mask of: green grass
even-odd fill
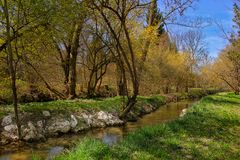
[[[122,97],[117,96],[117,97],[101,99],[87,99],[67,100],[61,100],[46,102],[34,102],[30,103],[20,104],[19,107],[21,111],[30,112],[38,114],[43,112],[40,112],[46,110],[59,113],[65,113],[83,109],[84,110],[90,110],[88,111],[96,110],[100,110],[114,112],[119,112],[121,109],[122,104],[123,106],[123,101]],[[160,96],[151,96],[147,97],[139,96],[137,99],[136,109],[138,109],[145,104],[160,105],[165,103],[165,99],[164,97],[159,95]],[[1,106],[0,107],[0,118],[8,112],[13,112],[13,106],[11,105],[3,105]]]
[[[101,159],[138,160],[152,160],[156,159],[169,160],[183,160],[187,159],[206,160],[236,160],[240,159],[240,97],[230,93],[224,93],[205,97],[199,102],[195,104],[192,108],[188,110],[187,114],[183,117],[171,122],[150,127],[146,127],[128,135],[124,138],[122,142],[112,147],[109,147],[99,141],[92,139],[86,139],[79,143],[74,150],[66,152],[66,153],[54,159],[59,160],[90,159],[95,160]]]
[[[122,97],[118,96],[117,97],[109,98],[102,98],[88,99],[66,100],[59,100],[47,102],[36,102],[20,104],[19,107],[21,111],[36,113],[36,114],[43,113],[40,111],[47,110],[53,112],[57,113],[55,114],[62,113],[70,113],[74,111],[81,110],[81,109],[86,110],[92,111],[93,110],[101,110],[113,112],[118,112],[122,109],[123,101]],[[150,104],[155,106],[158,107],[162,104],[164,104],[167,102],[167,98],[165,96],[159,95],[156,95],[152,96],[138,96],[137,101],[137,103],[134,111],[137,112],[141,111],[141,107],[145,104]],[[181,93],[173,94],[179,98],[177,99],[183,99],[200,98],[209,94],[217,91],[213,89],[209,89],[205,90],[197,88],[192,88],[194,89],[190,89],[189,93]],[[0,105],[0,118],[1,118],[9,113],[13,113],[13,106],[11,105]],[[126,102],[126,97],[125,100]]]

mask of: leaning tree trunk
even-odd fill
[[[126,24],[124,20],[122,20],[123,27],[124,31],[127,41],[128,46],[130,53],[130,63],[128,60],[126,54],[123,54],[125,60],[125,64],[126,62],[130,73],[132,83],[133,91],[133,95],[129,97],[128,96],[128,101],[126,106],[120,115],[121,120],[122,119],[125,119],[128,113],[129,113],[136,103],[138,94],[139,94],[139,86],[138,75],[135,62],[137,62],[134,60],[136,60],[132,45],[132,44],[128,30]],[[126,77],[125,74],[124,76]]]
[[[147,40],[144,45],[143,53],[142,54],[140,64],[138,70],[138,74],[137,72],[135,62],[135,58],[133,50],[131,41],[126,25],[125,21],[123,20],[122,22],[125,35],[127,39],[128,45],[130,51],[131,59],[132,66],[130,68],[128,65],[128,69],[129,68],[132,81],[133,89],[133,95],[130,97],[128,97],[128,101],[126,106],[125,108],[120,115],[121,120],[122,119],[125,119],[128,113],[129,113],[136,103],[138,94],[139,94],[139,81],[138,81],[141,76],[143,69],[143,65],[146,60],[147,55],[151,42],[152,41]],[[155,12],[154,12],[157,6],[157,1],[155,0],[151,0],[151,4],[149,9],[148,26],[152,26],[156,17]],[[124,61],[127,62],[127,60]],[[124,76],[126,75],[124,74],[123,74]],[[131,71],[132,69],[132,73]]]
[[[135,81],[134,85],[133,83],[133,91],[134,89],[133,94],[130,98],[129,96],[128,99],[126,106],[121,113],[119,117],[121,118],[119,119],[126,119],[127,114],[129,113],[136,103],[137,102],[137,98],[139,90],[139,86],[138,81]]]
[[[11,77],[11,81],[12,93],[14,109],[16,122],[18,130],[18,136],[20,140],[21,138],[21,125],[19,119],[18,111],[17,96],[16,79],[16,70],[14,70],[13,59],[13,55],[11,43],[10,27],[9,16],[8,9],[7,0],[4,0],[4,13],[6,20],[6,24],[7,46],[8,58],[9,66],[9,70]]]

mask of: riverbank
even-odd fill
[[[70,133],[76,133],[88,130],[95,128],[102,128],[110,126],[116,126],[123,125],[125,122],[119,119],[119,115],[121,107],[122,99],[121,97],[113,97],[115,98],[99,99],[93,99],[89,100],[83,99],[47,102],[43,103],[30,103],[20,106],[21,110],[20,114],[22,126],[21,125],[23,140],[28,142],[39,141],[44,141],[46,138],[59,136],[63,134]],[[140,96],[136,105],[134,110],[129,114],[128,119],[130,121],[135,121],[140,116],[151,112],[155,110],[160,106],[167,102],[167,98],[160,96],[142,97]],[[1,120],[1,137],[0,141],[2,145],[7,144],[18,139],[17,134],[17,128],[12,114],[9,114]]]
[[[140,129],[124,138],[122,142],[112,147],[110,147],[97,140],[91,139],[86,139],[78,144],[75,149],[60,156],[55,158],[57,160],[90,159],[137,159],[135,160],[148,159],[200,159],[198,160],[207,159],[227,159],[232,160],[239,159],[240,155],[240,97],[230,93],[220,93],[220,94],[204,97],[199,103],[195,104],[192,108],[187,111],[186,115],[179,119],[168,123]]]
[[[119,119],[119,115],[124,99],[121,97],[113,97],[115,98],[99,99],[85,99],[67,100],[63,100],[48,102],[36,102],[23,104],[19,106],[20,110],[20,115],[22,126],[21,125],[23,140],[28,142],[39,141],[43,141],[49,137],[57,136],[68,133],[76,133],[96,128],[103,128],[109,126],[114,126],[123,125],[125,122]],[[212,93],[213,91],[194,90],[186,94],[157,95],[154,96],[146,97],[139,96],[136,104],[134,108],[127,118],[127,121],[135,121],[141,116],[152,112],[159,108],[162,105],[171,102],[191,98],[198,98]],[[4,116],[0,117],[1,122],[0,133],[0,144],[5,145],[18,139],[17,133],[17,129],[12,112],[12,106],[2,106],[1,110]]]

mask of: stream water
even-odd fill
[[[190,107],[195,101],[182,101],[180,102],[172,103],[162,106],[154,112],[144,116],[136,122],[129,122],[125,125],[121,127],[112,127],[101,129],[95,129],[87,132],[76,134],[64,135],[60,137],[56,138],[49,138],[46,142],[40,143],[31,143],[13,144],[5,146],[0,146],[0,160],[30,160],[34,154],[35,155],[48,159],[50,159],[64,150],[74,147],[75,143],[81,141],[85,137],[91,137],[96,138],[101,140],[108,145],[112,145],[118,143],[126,134],[135,130],[142,127],[149,125],[153,125],[166,122],[167,121],[173,120],[179,117],[183,109]]]

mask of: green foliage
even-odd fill
[[[42,160],[42,158],[37,155],[33,155],[32,158],[32,160]]]
[[[44,110],[59,111],[64,111],[68,110],[69,111],[73,111],[79,109],[83,109],[102,110],[107,110],[109,111],[118,109],[121,105],[121,98],[119,97],[113,97],[115,98],[97,99],[89,99],[69,100],[61,100],[46,102],[35,102],[23,104],[19,107],[23,109],[21,110],[32,112],[36,112]]]
[[[109,147],[106,145],[97,140],[85,139],[77,145],[75,150],[70,152],[65,153],[63,156],[60,156],[55,159],[62,160],[77,160],[75,159],[90,160],[106,159],[110,159],[106,156],[109,151]]]
[[[93,110],[97,111],[102,110],[112,112],[120,112],[121,109],[127,98],[123,99],[122,97],[118,96],[117,97],[105,98],[82,99],[70,100],[60,100],[45,102],[39,102],[23,103],[19,105],[20,110],[28,112],[32,112],[37,114],[44,110],[47,110],[52,112],[61,113],[68,113],[79,110],[87,110],[91,111]],[[137,96],[137,102],[132,110],[136,113],[141,113],[143,105],[151,105],[157,107],[157,108],[164,104],[168,101],[172,101],[172,99],[168,97],[160,95],[154,95],[150,96]],[[190,93],[181,93],[173,94],[173,97],[177,97],[177,99],[200,98],[208,94],[216,93],[216,90],[212,89],[208,89],[203,91],[202,89],[191,89]],[[9,112],[12,112],[12,105],[2,105],[0,108],[0,117],[1,117]],[[27,87],[25,83],[17,80],[19,88],[19,96],[27,92]],[[11,93],[10,89],[4,89],[5,90],[0,90],[1,93],[6,93],[5,96],[8,97],[10,103]],[[0,94],[1,96],[5,94]],[[9,90],[9,94],[7,91]]]
[[[74,150],[56,158],[56,160],[61,159],[81,159],[87,158],[90,159],[147,159],[197,159],[201,160],[223,159],[233,160],[239,159],[240,153],[240,97],[230,93],[223,93],[205,97],[199,102],[195,104],[190,108],[185,116],[179,119],[169,123],[146,127],[128,135],[121,143],[110,148],[95,140],[86,140],[80,143],[75,150]]]
[[[214,94],[220,91],[215,89],[209,88],[210,89],[195,88],[191,88],[188,93],[185,93],[185,95],[187,98],[194,99],[203,97],[211,94]]]
[[[12,101],[12,95],[11,84],[11,80],[8,78],[2,78],[0,82],[0,104],[2,99],[4,101],[6,102],[9,103]],[[27,92],[28,88],[28,84],[25,82],[19,79],[17,79],[16,82],[16,84],[18,88],[18,95],[21,96],[22,94]]]

